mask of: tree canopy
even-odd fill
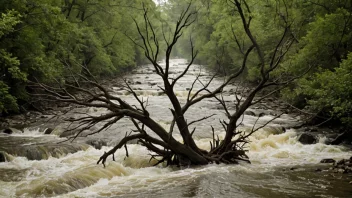
[[[1,64],[0,91],[0,112],[18,111],[20,106],[31,101],[26,86],[29,81],[40,81],[48,83],[69,80],[70,72],[81,73],[81,65],[87,66],[96,77],[111,77],[145,61],[144,57],[139,48],[135,46],[125,35],[136,36],[132,18],[138,20],[142,18],[140,12],[142,7],[141,2],[155,7],[153,1],[116,1],[74,0],[57,1],[49,0],[15,0],[13,1],[1,1],[0,10],[0,60]]]

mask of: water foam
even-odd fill
[[[348,151],[344,147],[340,146],[327,145],[319,142],[319,143],[309,145],[305,145],[301,144],[298,140],[297,132],[293,130],[290,130],[285,133],[279,134],[262,133],[262,134],[251,137],[250,149],[248,155],[252,161],[258,164],[267,164],[271,166],[291,166],[296,165],[315,164],[319,163],[321,159],[328,158],[332,158],[339,159],[346,158],[352,155],[352,152]]]
[[[54,130],[51,134],[44,134],[45,129],[43,132],[40,128],[25,128],[21,131],[23,132],[14,133],[10,134],[10,136],[19,137],[33,137],[33,138],[37,137],[41,137],[45,136],[50,137],[57,137],[58,133],[59,133],[58,130]]]

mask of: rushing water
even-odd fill
[[[109,144],[100,151],[83,143],[86,139],[80,139],[73,143],[56,144],[64,139],[54,135],[44,135],[36,130],[26,130],[24,134],[0,135],[0,149],[4,151],[8,162],[0,163],[0,197],[272,197],[350,197],[352,193],[349,183],[352,179],[349,175],[338,174],[330,171],[314,172],[318,168],[326,168],[318,162],[324,158],[332,158],[336,159],[349,158],[352,154],[347,148],[324,144],[325,137],[321,136],[319,143],[308,145],[303,145],[296,140],[299,132],[288,128],[300,120],[289,115],[285,114],[268,126],[254,134],[248,147],[248,153],[252,164],[242,163],[238,165],[218,165],[212,164],[205,166],[184,168],[153,166],[154,161],[149,162],[150,158],[149,153],[145,148],[135,144],[128,145],[130,156],[126,158],[124,149],[118,150],[115,155],[116,161],[108,160],[106,168],[95,164],[103,152],[109,150],[132,126],[125,120],[106,131],[88,138],[93,139],[99,138],[105,141]],[[159,77],[152,73],[153,68],[149,65],[140,68],[128,77],[137,93],[149,101],[148,109],[162,126],[169,127],[171,116],[169,109],[171,105],[156,85],[161,82]],[[220,106],[213,100],[208,100],[189,110],[186,116],[189,121],[197,119],[201,116],[216,114],[217,115],[197,125],[197,129],[195,133],[196,142],[201,148],[209,149],[211,137],[211,124],[221,138],[223,134],[218,119],[224,119],[224,115],[218,110]],[[200,66],[196,66],[180,83],[174,90],[184,103],[191,83],[197,74],[201,74],[201,79],[205,81],[211,77],[205,70],[199,72]],[[259,125],[272,118],[281,109],[275,110],[266,109],[265,105],[251,109],[255,114],[266,113],[259,121]],[[137,104],[133,97],[125,91],[114,85],[111,90],[128,102]],[[87,112],[93,114],[100,114],[105,112],[101,109],[76,109],[64,116],[69,117],[75,117],[77,112]],[[256,122],[257,116],[246,115],[243,120],[242,130],[246,130]],[[185,60],[172,60],[172,70],[175,75],[185,67]],[[233,85],[225,90],[225,100],[231,105],[234,99],[233,91],[237,88]],[[223,81],[217,78],[214,84],[219,84]],[[32,160],[20,156],[34,156]],[[282,126],[287,127],[287,132],[282,132]],[[62,128],[64,124],[58,124],[58,130]],[[275,107],[275,100],[271,105]]]

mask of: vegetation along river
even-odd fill
[[[62,118],[78,117],[83,113],[98,115],[105,111],[97,108],[76,108],[57,119],[49,119],[43,117],[21,132],[15,132],[11,135],[0,133],[0,150],[5,156],[7,161],[0,164],[0,197],[147,197],[299,197],[348,197],[352,195],[352,189],[349,183],[352,179],[349,175],[325,171],[316,172],[317,168],[326,169],[327,165],[318,163],[325,158],[342,159],[352,157],[352,151],[342,146],[326,145],[323,130],[317,143],[308,145],[301,144],[298,140],[298,136],[302,131],[290,128],[300,123],[300,118],[289,114],[285,114],[254,134],[248,147],[248,154],[251,164],[243,162],[238,165],[212,164],[196,167],[176,167],[152,166],[154,161],[149,162],[150,158],[149,152],[143,147],[137,144],[128,144],[129,157],[125,157],[125,149],[118,150],[115,156],[115,162],[109,157],[105,169],[101,164],[97,165],[97,161],[102,154],[113,146],[133,128],[127,119],[98,134],[78,139],[73,142],[56,143],[66,139],[64,130],[68,123],[61,122]],[[159,124],[165,127],[169,127],[172,116],[169,108],[171,104],[158,87],[163,81],[154,73],[151,64],[140,67],[131,74],[126,77],[135,91],[149,101],[148,108],[152,116],[157,118]],[[199,123],[194,135],[197,145],[205,149],[209,149],[212,138],[211,125],[215,128],[215,134],[222,137],[220,119],[224,118],[224,114],[220,111],[218,102],[213,98],[198,104],[187,112],[187,120],[194,120],[207,115],[216,115]],[[284,107],[277,101],[273,100],[254,107],[247,112],[243,119],[241,130],[245,130],[252,127],[261,113],[258,126],[273,118],[277,114],[282,112]],[[177,96],[186,100],[189,89],[196,75],[200,74],[202,81],[211,78],[211,74],[199,65],[195,65],[191,71],[185,76],[175,88]],[[119,86],[119,80],[110,83],[110,90],[124,100],[134,104],[138,104],[135,99]],[[187,61],[183,59],[173,59],[171,63],[172,76],[184,70]],[[231,104],[234,99],[234,92],[237,87],[233,84],[224,90],[225,101]],[[99,140],[104,146],[99,150],[85,143]],[[49,126],[55,129],[49,136],[42,133],[43,129]],[[222,78],[214,80],[214,85],[222,83]]]

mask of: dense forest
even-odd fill
[[[56,1],[50,0],[2,0],[0,4],[0,75],[0,110],[3,114],[21,112],[33,107],[34,99],[31,95],[32,90],[27,86],[30,82],[37,81],[48,83],[71,81],[73,74],[82,72],[82,66],[89,69],[96,78],[112,78],[137,66],[147,62],[142,49],[133,42],[139,38],[136,24],[143,23],[143,7],[148,7],[151,19],[158,36],[162,37],[164,30],[173,29],[173,23],[189,1],[183,0],[169,0],[156,3],[151,0],[119,1],[69,0]],[[286,43],[289,47],[280,61],[280,67],[271,75],[280,80],[306,73],[301,78],[280,91],[280,97],[291,104],[323,119],[321,121],[330,120],[347,125],[351,125],[352,102],[352,56],[351,51],[352,33],[352,2],[344,0],[268,0],[262,1],[248,0],[246,6],[251,12],[245,12],[251,23],[250,27],[253,35],[263,48],[265,62],[270,64],[272,54],[276,54],[275,48],[282,35],[288,35],[294,40]],[[231,73],[239,67],[240,58],[250,43],[236,9],[231,1],[213,0],[193,0],[192,7],[198,12],[195,22],[185,31],[172,54],[175,57],[189,58],[191,54],[190,39],[198,53],[196,62],[214,69],[219,65],[225,68],[226,73]],[[250,83],[256,83],[261,75],[257,66],[259,58],[255,52],[249,55],[249,64],[241,78]],[[78,84],[80,79],[76,79]]]
[[[0,112],[16,112],[25,110],[33,100],[28,94],[30,90],[26,87],[29,82],[37,80],[48,83],[67,80],[69,76],[75,73],[80,73],[81,65],[86,66],[96,77],[112,77],[145,61],[143,54],[125,35],[132,37],[136,35],[133,17],[137,20],[143,16],[139,13],[142,2],[155,7],[153,1],[91,1],[87,0],[59,1],[45,0],[39,1],[35,0],[19,0],[11,1],[3,0],[0,7],[1,16],[0,29],[0,58],[1,66],[0,91],[1,95],[0,102]]]

